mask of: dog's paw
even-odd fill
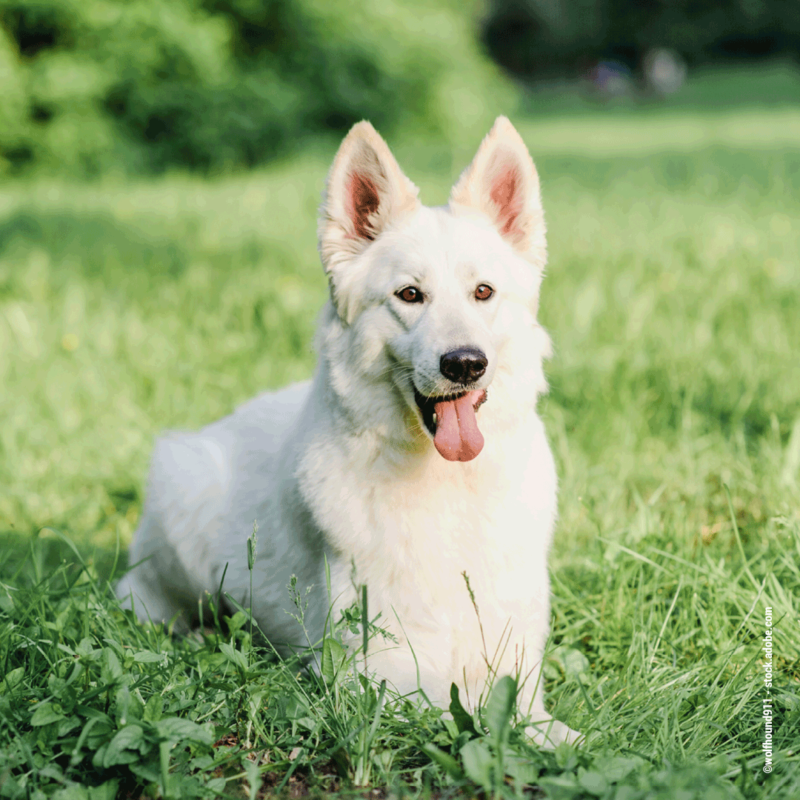
[[[545,749],[552,750],[559,744],[564,742],[575,745],[582,743],[584,739],[583,734],[572,729],[565,724],[552,718],[544,718],[526,726],[525,732],[535,744]]]

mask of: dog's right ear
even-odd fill
[[[363,121],[354,126],[342,142],[329,173],[324,197],[320,207],[318,232],[321,261],[330,281],[335,282],[337,271],[372,242],[390,224],[410,214],[419,207],[418,189],[403,173],[388,146],[369,122]]]

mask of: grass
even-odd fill
[[[586,747],[541,754],[511,725],[508,682],[497,682],[485,710],[444,720],[437,709],[399,699],[354,676],[334,628],[322,649],[322,676],[309,676],[252,640],[245,611],[182,640],[134,623],[115,607],[107,586],[138,519],[152,438],[166,427],[198,428],[262,389],[305,377],[313,367],[310,339],[326,289],[315,251],[315,210],[331,151],[325,147],[258,173],[210,180],[179,176],[144,182],[82,185],[41,181],[6,185],[0,195],[0,798],[206,797],[351,793],[364,783],[395,795],[512,797],[539,792],[553,798],[787,798],[800,786],[800,644],[795,633],[800,582],[800,331],[800,145],[788,133],[799,112],[787,102],[703,107],[702,96],[735,96],[735,77],[710,77],[688,88],[690,98],[644,109],[580,108],[528,117],[520,123],[542,175],[551,254],[540,313],[557,346],[548,368],[552,392],[541,404],[561,474],[561,517],[552,561],[554,622],[545,673],[555,715],[589,734]],[[399,142],[397,154],[429,203],[443,202],[453,179],[470,155],[432,144]],[[774,773],[763,773],[764,614],[769,605],[774,619]],[[767,97],[776,77],[768,75],[747,97]],[[358,624],[364,609],[355,608],[340,625]]]

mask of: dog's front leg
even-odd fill
[[[418,692],[432,704],[447,710],[450,700],[450,682],[443,673],[441,666],[431,657],[429,648],[419,642],[415,648],[404,641],[397,643],[377,637],[371,641],[366,660],[361,659],[369,674],[377,680],[386,679],[387,683],[402,697],[413,695]]]

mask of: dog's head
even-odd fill
[[[485,444],[475,414],[500,382],[505,393],[500,402],[530,404],[543,386],[540,364],[550,342],[536,323],[539,288],[546,259],[545,229],[536,170],[524,142],[507,118],[500,117],[482,143],[474,159],[453,188],[447,208],[426,208],[419,203],[417,189],[404,174],[384,141],[367,121],[357,124],[344,140],[332,165],[320,214],[319,247],[339,325],[348,338],[346,370],[370,381],[372,402],[385,415],[397,415],[397,400],[414,413],[399,415],[405,426],[427,431],[440,455],[451,461],[469,461],[478,455]],[[339,384],[346,393],[347,376],[339,375]],[[362,409],[368,417],[374,408]]]

